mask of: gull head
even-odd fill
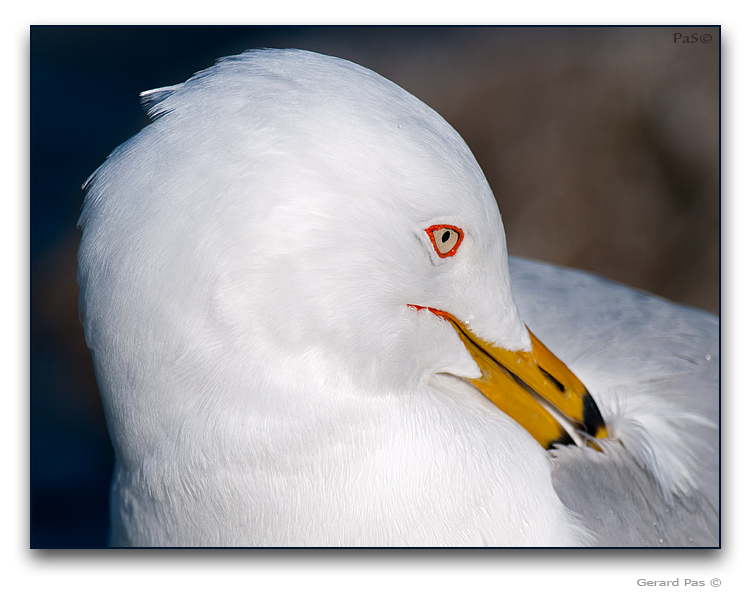
[[[531,334],[520,317],[510,283],[504,229],[493,193],[469,148],[449,124],[415,97],[377,74],[347,61],[296,50],[260,50],[225,59],[181,84],[144,93],[143,100],[154,122],[115,151],[87,183],[87,197],[80,223],[83,233],[79,257],[80,306],[112,432],[130,435],[118,453],[124,459],[186,415],[210,409],[228,398],[261,411],[282,397],[303,408],[324,394],[332,398],[377,398],[385,394],[404,394],[448,376],[472,386],[522,425],[544,447],[607,435],[599,411],[581,382]]]

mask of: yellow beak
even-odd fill
[[[411,305],[416,309],[427,309],[434,314],[447,320],[453,325],[467,349],[483,372],[480,378],[466,380],[471,383],[499,408],[526,429],[544,448],[549,449],[556,444],[568,445],[576,443],[571,433],[577,433],[586,444],[599,450],[591,438],[604,438],[608,436],[604,420],[593,398],[579,379],[542,343],[530,332],[532,352],[512,351],[500,348],[478,337],[452,315],[440,310]],[[568,431],[564,428],[564,424],[571,426]]]

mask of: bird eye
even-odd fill
[[[433,246],[439,257],[444,258],[453,256],[456,252],[463,239],[463,231],[457,227],[449,225],[433,225],[425,230],[429,237]]]

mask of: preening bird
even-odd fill
[[[222,60],[183,83],[142,94],[152,122],[111,154],[87,182],[79,257],[80,308],[116,458],[111,490],[110,544],[117,546],[718,546],[718,319],[584,273],[509,257],[496,200],[470,149],[448,123],[414,96],[373,72],[344,60],[299,50],[256,50]]]

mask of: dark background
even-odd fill
[[[83,197],[80,186],[113,149],[148,123],[137,96],[144,90],[181,82],[221,57],[255,47],[298,47],[350,59],[389,78],[430,105],[458,130],[477,157],[498,200],[506,228],[510,253],[589,270],[685,304],[719,312],[719,29],[695,27],[541,27],[32,27],[30,48],[31,378],[30,387],[31,547],[104,547],[107,527],[107,494],[113,456],[77,311],[76,252],[79,235],[75,228]],[[676,35],[712,36],[685,44]]]

